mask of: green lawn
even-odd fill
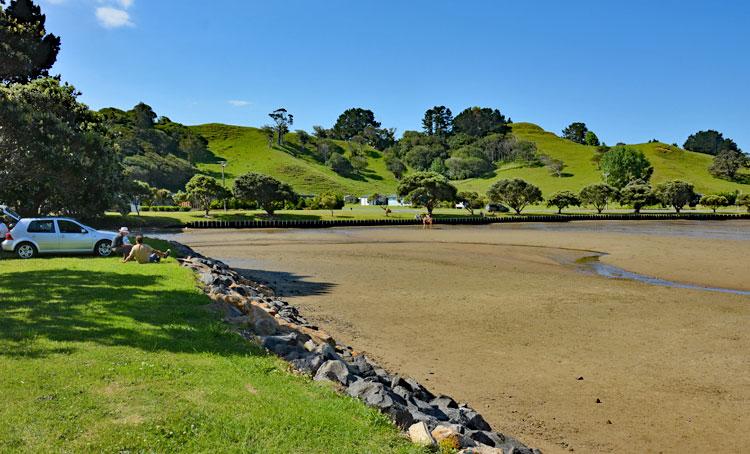
[[[374,193],[395,194],[398,183],[386,168],[380,152],[370,150],[369,167],[364,176],[347,178],[337,174],[305,153],[299,153],[295,134],[288,134],[289,146],[270,146],[260,129],[217,124],[209,124],[192,127],[207,138],[214,157],[206,162],[197,164],[200,170],[218,179],[222,178],[220,160],[227,160],[226,177],[229,188],[234,178],[246,172],[257,172],[271,175],[290,184],[300,193],[315,194],[330,190],[356,196],[366,195]],[[514,164],[505,165],[492,176],[453,182],[459,189],[477,191],[483,194],[496,180],[519,177],[538,185],[546,197],[560,190],[578,191],[584,186],[601,181],[601,176],[591,159],[596,148],[573,143],[530,123],[514,123],[511,128],[518,138],[535,142],[540,152],[561,160],[566,164],[563,177],[551,176],[545,167],[525,167]],[[690,152],[661,143],[630,145],[643,150],[655,169],[653,183],[674,179],[682,179],[694,184],[697,191],[704,194],[737,190],[750,193],[750,184],[741,184],[715,178],[707,171],[713,158],[708,155]],[[745,181],[750,181],[750,175],[744,174]],[[338,142],[346,149],[346,142]]]
[[[196,288],[191,271],[177,266],[172,258],[159,265],[120,264],[118,260],[71,257],[21,260],[0,259],[0,416],[0,452],[327,452],[417,452],[384,416],[357,401],[337,395],[331,388],[289,373],[285,364],[230,332],[206,306],[210,301]]]

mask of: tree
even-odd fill
[[[105,136],[105,129],[98,115],[76,100],[79,94],[74,87],[51,78],[34,79],[29,84],[0,85],[0,183],[0,200],[15,206],[21,215],[27,216],[57,212],[90,218],[99,215],[116,202],[122,192],[122,169],[112,144]]]
[[[442,201],[451,201],[455,200],[457,193],[457,189],[442,175],[432,172],[417,172],[405,177],[400,183],[398,187],[398,195],[410,201],[413,205],[425,207],[430,215],[437,204]]]
[[[642,151],[627,147],[619,146],[615,146],[603,155],[600,161],[600,166],[605,182],[619,189],[634,181],[639,180],[645,182],[649,181],[653,172],[653,168],[648,160]]]
[[[274,121],[275,125],[275,131],[277,135],[277,142],[280,147],[283,143],[283,136],[289,132],[289,127],[293,125],[293,115],[288,113],[285,108],[280,108],[268,114],[270,118]]]
[[[702,196],[700,200],[700,204],[704,206],[712,209],[715,214],[719,207],[729,206],[729,202],[726,197],[720,195],[711,194]]]
[[[202,136],[197,134],[189,133],[182,138],[179,143],[179,147],[187,156],[189,164],[194,164],[208,156],[208,141]]]
[[[653,192],[652,187],[642,181],[633,181],[624,187],[620,192],[620,199],[621,203],[631,206],[634,208],[635,213],[639,213],[643,207],[656,203],[656,199]]]
[[[589,131],[585,123],[581,122],[572,123],[562,131],[563,137],[564,138],[580,144],[586,144],[586,136]]]
[[[447,171],[446,165],[444,160],[438,157],[433,160],[430,166],[429,171],[443,175],[445,175]]]
[[[475,137],[483,137],[493,133],[506,134],[511,130],[509,126],[510,121],[499,110],[488,108],[472,107],[466,109],[454,118],[453,123],[453,132],[460,134],[465,134]]]
[[[375,116],[372,111],[360,108],[349,108],[339,116],[332,130],[333,137],[342,140],[348,140],[357,135],[363,135],[367,127],[379,128],[381,124],[375,120]]]
[[[551,175],[558,177],[562,177],[564,168],[566,167],[565,163],[559,159],[555,159],[545,155],[540,156],[541,161],[549,171]]]
[[[710,173],[716,177],[729,179],[731,180],[735,179],[738,172],[741,168],[750,165],[750,160],[746,155],[739,151],[733,150],[722,150],[714,157],[713,162],[709,169]]]
[[[686,150],[713,155],[717,155],[723,151],[740,151],[737,145],[732,139],[724,138],[722,133],[714,130],[709,130],[705,131],[701,131],[689,136],[683,146]]]
[[[606,207],[608,203],[617,199],[619,194],[618,189],[605,183],[597,183],[586,186],[582,189],[579,195],[581,203],[594,206],[598,213],[601,213]]]
[[[305,131],[303,130],[297,130],[296,133],[298,139],[300,144],[303,148],[309,143],[310,143],[311,139],[310,135]]]
[[[538,187],[519,178],[507,179],[498,181],[491,186],[487,192],[488,199],[492,202],[503,203],[514,209],[518,215],[528,205],[543,201],[542,192]]]
[[[453,127],[453,116],[451,110],[444,106],[435,106],[425,112],[422,123],[425,133],[430,136],[434,135],[440,137],[445,137],[451,134]]]
[[[141,102],[135,106],[131,112],[133,116],[135,127],[141,129],[150,129],[154,127],[157,116],[152,107],[142,102]]]
[[[189,196],[195,203],[198,207],[205,211],[205,216],[209,217],[211,202],[218,199],[224,198],[226,191],[215,179],[202,175],[194,175],[186,186],[186,191]]]
[[[46,77],[50,69],[55,62],[60,48],[60,38],[52,34],[48,34],[45,29],[46,17],[41,11],[40,7],[30,0],[11,0],[7,8],[3,8],[4,1],[0,2],[0,83],[25,83],[40,77]]]
[[[351,165],[356,172],[362,172],[367,168],[369,163],[367,158],[360,155],[356,155],[351,157],[350,161]]]
[[[456,202],[462,202],[466,210],[472,215],[474,215],[474,209],[480,209],[484,206],[486,201],[485,197],[481,196],[477,192],[469,191],[462,191],[457,194]]]
[[[558,214],[562,214],[562,210],[570,206],[580,206],[581,202],[578,196],[574,193],[570,191],[561,191],[554,194],[548,199],[547,203],[547,207],[551,207],[553,206],[558,208]]]
[[[327,164],[333,171],[340,175],[347,176],[353,173],[354,169],[351,162],[338,152],[333,152],[328,159]]]
[[[403,176],[407,169],[405,164],[397,157],[392,153],[385,153],[384,157],[387,170],[391,172],[397,180],[400,180]]]
[[[293,189],[289,185],[269,176],[257,173],[248,173],[241,176],[235,180],[233,188],[233,193],[236,198],[241,200],[254,201],[269,215],[273,215],[274,211],[284,207],[285,202],[289,202],[296,203],[297,197]]]
[[[657,198],[666,206],[672,206],[678,214],[684,206],[690,204],[696,197],[693,184],[678,180],[674,180],[659,184],[656,188],[655,193]]]
[[[735,203],[739,206],[745,206],[748,211],[750,214],[750,193],[744,193],[738,195]]]
[[[268,146],[272,148],[275,136],[275,130],[273,126],[269,125],[265,125],[261,127],[261,130],[263,134],[266,138],[268,142]]]
[[[436,159],[444,160],[447,156],[447,152],[444,147],[437,144],[433,144],[431,145],[418,145],[413,147],[405,154],[404,158],[407,164],[414,169],[422,171],[428,170]]]
[[[315,209],[326,209],[331,211],[332,217],[335,217],[334,210],[343,208],[345,204],[344,197],[340,194],[332,192],[325,192],[316,196],[312,204]]]
[[[585,137],[584,141],[586,145],[593,146],[599,146],[600,144],[599,138],[597,136],[594,132],[589,130],[586,134]]]

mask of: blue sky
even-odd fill
[[[268,123],[267,113],[283,105],[295,115],[295,128],[309,129],[316,124],[331,126],[340,112],[349,107],[371,108],[384,126],[418,130],[423,112],[432,105],[448,105],[454,113],[473,105],[496,107],[515,121],[530,121],[557,133],[571,121],[584,121],[609,144],[643,142],[653,138],[681,144],[691,132],[710,128],[720,130],[750,152],[750,3],[742,1],[514,1],[391,1],[231,0],[39,0],[48,17],[48,30],[62,36],[62,51],[54,69],[84,93],[81,99],[95,109],[107,106],[129,108],[141,100],[153,106],[157,113],[187,124],[214,122],[257,126]]]

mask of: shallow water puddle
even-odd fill
[[[675,288],[687,289],[750,296],[750,291],[732,289],[716,287],[709,287],[685,283],[676,282],[644,275],[628,271],[615,266],[603,263],[599,260],[602,255],[583,257],[575,262],[581,271],[588,273],[594,273],[600,276],[615,279],[631,280],[641,282],[652,285]]]

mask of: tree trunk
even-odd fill
[[[675,209],[678,214],[681,212],[681,208],[676,206],[674,206]]]
[[[562,208],[560,207],[558,207],[558,215],[561,215],[562,213]]]

